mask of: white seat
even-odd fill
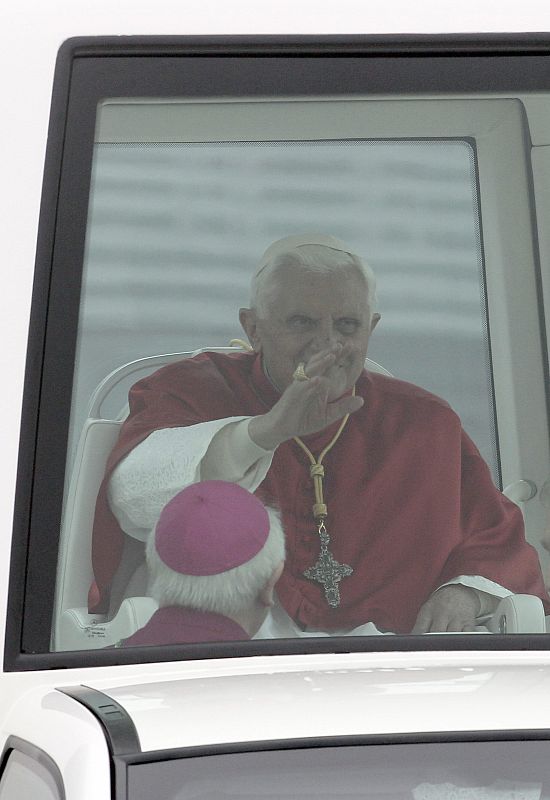
[[[145,624],[157,608],[157,604],[150,598],[143,597],[124,600],[115,618],[108,622],[106,615],[88,614],[86,605],[88,590],[93,580],[91,557],[91,537],[96,499],[103,476],[107,459],[117,439],[121,422],[89,418],[84,425],[78,445],[70,482],[61,534],[56,589],[53,634],[53,650],[78,650],[102,647],[113,645]]]
[[[114,646],[147,623],[152,615],[158,609],[158,605],[151,597],[133,597],[124,599],[117,614],[112,620],[108,621],[102,616],[89,614],[87,607],[66,609],[61,615],[57,631],[58,640],[61,645],[57,650],[77,650],[109,647]]]
[[[542,602],[538,597],[524,594],[509,595],[501,601],[493,615],[486,625],[487,629],[492,633],[502,634],[511,633],[528,633],[537,634],[546,633],[546,623],[544,609]]]
[[[93,580],[91,553],[92,531],[96,500],[108,457],[117,439],[122,422],[127,412],[124,410],[111,419],[103,418],[103,406],[125,380],[129,386],[165,365],[197,354],[205,349],[221,352],[238,352],[238,348],[224,348],[212,347],[190,352],[171,353],[142,358],[123,365],[112,372],[98,385],[91,398],[86,419],[79,438],[68,488],[60,536],[54,615],[52,630],[52,649],[56,651],[65,650],[98,648],[113,644],[130,635],[147,622],[157,606],[151,598],[135,597],[122,604],[116,616],[110,621],[106,615],[87,614],[87,594]]]
[[[91,560],[91,531],[97,495],[105,469],[106,460],[117,439],[121,423],[117,421],[112,421],[97,419],[87,419],[83,427],[75,456],[73,471],[69,485],[61,536],[60,557],[58,566],[56,590],[61,608],[55,609],[59,612],[71,607],[84,605],[85,595],[93,580]]]
[[[117,439],[126,411],[116,415],[115,419],[102,419],[102,405],[125,380],[130,385],[163,366],[198,354],[206,350],[226,353],[239,352],[238,348],[211,347],[189,352],[164,354],[137,359],[114,370],[99,384],[91,398],[88,415],[80,436],[75,456],[61,528],[52,638],[52,649],[56,651],[89,649],[113,645],[147,623],[158,606],[150,597],[126,597],[114,619],[87,612],[87,594],[93,579],[91,556],[92,527],[96,500],[108,457]],[[523,612],[515,611],[513,603],[505,612],[509,633],[519,624],[523,632],[538,632],[540,624],[536,603],[530,605],[530,617],[525,610],[529,603],[518,601]],[[392,377],[386,369],[368,358],[365,365],[368,370]],[[544,631],[544,613],[542,623]]]

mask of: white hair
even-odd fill
[[[250,608],[270,579],[278,566],[285,559],[285,548],[284,533],[278,512],[271,508],[266,508],[270,523],[270,530],[263,548],[250,560],[239,566],[221,573],[207,576],[198,576],[183,574],[168,567],[160,558],[155,546],[155,530],[149,537],[146,548],[146,556],[149,574],[148,592],[162,607],[175,605],[228,615],[234,615]]]
[[[337,270],[354,267],[358,272],[365,282],[366,297],[370,313],[374,312],[377,303],[376,284],[376,277],[370,265],[354,254],[325,245],[312,243],[299,245],[277,254],[273,259],[263,264],[252,279],[250,293],[250,307],[263,315],[267,308],[270,280],[279,268],[287,266],[320,274],[326,274]]]

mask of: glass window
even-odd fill
[[[416,800],[453,800],[457,798],[473,798],[487,800],[521,797],[525,800],[539,800],[547,796],[550,778],[547,766],[548,742],[455,742],[443,744],[378,745],[269,751],[212,756],[130,765],[128,772],[129,800],[145,800],[153,795],[161,800],[186,800],[191,797],[214,798],[225,795],[236,798],[263,797],[293,798],[328,797],[340,800],[351,798],[412,798]]]
[[[250,282],[263,251],[276,239],[306,231],[330,233],[347,242],[370,263],[376,274],[382,321],[368,353],[398,378],[413,382],[443,397],[455,408],[492,469],[495,482],[499,481],[490,363],[474,145],[466,140],[361,141],[182,143],[97,142],[95,150],[75,383],[73,430],[82,428],[93,389],[114,369],[143,356],[227,345],[232,338],[243,335],[238,320],[238,309],[249,304]],[[115,416],[126,404],[127,382],[108,397],[103,407],[105,415]]]
[[[545,588],[546,509],[539,496],[550,475],[546,327],[550,100],[544,59],[510,54],[481,61],[458,55],[364,58],[349,55],[291,58],[227,52],[227,58],[185,55],[151,53],[150,59],[67,45],[58,68],[71,87],[52,141],[44,206],[32,345],[36,366],[29,371],[25,463],[35,482],[21,486],[13,577],[14,604],[25,608],[21,631],[13,621],[12,650],[29,654],[96,650],[130,659],[139,645],[254,641],[248,651],[280,652],[286,639],[354,636],[358,647],[376,647],[377,635],[421,633],[544,633],[550,601]],[[187,512],[193,491],[217,492],[211,481],[223,481],[279,511],[287,547],[284,568],[275,545],[268,572],[253,573],[274,542],[276,523],[265,515],[253,543],[236,546],[254,512],[232,513],[212,527]],[[168,552],[161,545],[161,520],[177,506],[177,525],[168,530]],[[223,595],[225,578],[239,588],[234,602]],[[236,525],[235,539],[219,543]],[[218,553],[231,553],[220,569]]]
[[[62,800],[63,796],[60,792],[57,784],[47,767],[30,756],[17,750],[13,750],[9,756],[0,780],[0,800],[19,800],[23,797],[31,797],[36,800]]]
[[[263,488],[282,509],[287,541],[286,567],[277,589],[283,613],[298,602],[294,619],[259,629],[258,637],[299,635],[300,630],[334,634],[374,632],[410,632],[422,605],[417,587],[409,597],[415,618],[378,608],[376,598],[365,607],[362,588],[352,593],[371,558],[380,562],[380,594],[398,592],[392,560],[375,540],[367,558],[342,547],[335,557],[333,544],[355,521],[341,501],[348,487],[335,473],[344,473],[350,438],[367,435],[382,470],[402,454],[400,436],[411,437],[404,449],[421,464],[438,439],[448,437],[440,457],[449,470],[439,503],[431,485],[445,467],[425,468],[424,486],[416,490],[444,517],[432,526],[437,541],[456,501],[464,506],[459,537],[494,523],[496,492],[483,475],[474,444],[454,442],[448,429],[458,418],[443,408],[449,402],[489,465],[494,483],[500,483],[479,184],[479,157],[476,138],[395,137],[396,107],[415,121],[423,109],[423,130],[434,133],[441,129],[441,104],[357,101],[347,139],[309,138],[307,103],[262,104],[228,103],[129,103],[122,100],[101,105],[94,149],[72,411],[73,454],[83,425],[98,482],[127,410],[127,392],[143,375],[152,374],[150,388],[133,401],[122,434],[145,418],[147,437],[113,470],[103,497],[127,538],[125,560],[135,556],[178,486],[161,484],[167,460],[177,469],[182,487],[199,479],[231,479],[250,489]],[[328,477],[325,486],[308,484],[308,459],[315,458],[315,445],[276,457],[263,483],[247,475],[256,466],[226,449],[244,447],[242,439],[216,451],[215,445],[179,438],[188,424],[193,437],[221,414],[205,386],[182,388],[194,374],[192,350],[224,346],[240,334],[257,348],[258,330],[262,377],[249,376],[261,404],[257,408],[244,390],[226,392],[227,416],[260,414],[276,402],[299,362],[315,371],[315,359],[331,346],[344,347],[341,369],[356,371],[331,390],[331,400],[354,388],[372,408],[359,424],[353,417],[323,467]],[[441,561],[456,558],[456,567],[423,571],[416,582],[434,587],[456,578],[465,585],[450,592],[502,591],[507,579],[495,580],[496,570],[471,564],[460,545],[440,552]],[[366,530],[384,523],[381,539],[391,539],[399,513],[368,516],[378,476],[367,467],[354,467],[363,489],[355,490]],[[482,118],[480,127],[514,123],[518,116],[518,103],[476,100],[461,109],[464,119]],[[289,510],[294,504],[291,482],[311,498],[302,503],[306,514],[314,500],[328,511],[323,523],[331,566],[316,558],[314,539],[320,519],[303,520]],[[405,498],[415,482],[416,463],[402,473],[397,465],[377,492],[380,506],[394,505],[392,479]],[[223,352],[214,357],[220,390],[249,371],[248,365],[225,374],[226,364],[253,364],[253,355]],[[368,351],[368,355],[396,378],[379,390],[375,375],[371,389],[356,382]],[[376,293],[340,266],[350,259],[363,259],[379,278]],[[130,594],[151,594],[162,606],[182,604],[141,574]],[[298,236],[297,249],[263,262],[261,254],[275,241]],[[316,113],[346,129],[339,101],[314,104]],[[190,456],[167,456],[176,440],[181,451],[201,446],[205,457],[183,478]],[[101,457],[94,445],[95,418],[114,421]],[[82,452],[67,477],[65,529],[69,533],[74,475],[82,463]],[[386,138],[352,138],[358,119],[369,129],[384,130]],[[411,541],[429,536],[429,520],[399,523],[412,526]],[[156,389],[161,367],[173,360],[173,382]],[[91,412],[89,398],[103,378],[113,372]],[[371,337],[365,337],[368,313],[382,316]],[[443,425],[440,434],[416,436],[421,425]],[[102,642],[103,626],[89,627],[88,642]],[[228,127],[239,128],[238,140],[219,141]],[[287,572],[301,584],[300,594],[285,584]],[[328,236],[338,237],[334,250],[319,244]],[[263,131],[266,113],[274,121],[269,136]],[[496,523],[495,539],[513,523]],[[378,392],[386,392],[383,411],[377,411]],[[293,430],[298,438],[325,428]],[[426,414],[426,422],[403,422],[416,414]],[[226,428],[215,431],[218,443],[228,436]],[[389,432],[396,419],[406,433]],[[251,312],[256,320],[252,328],[245,322]],[[337,279],[328,284],[330,264]],[[291,261],[300,254],[312,263]],[[287,485],[283,471],[294,476]],[[455,620],[449,630],[463,629]],[[140,481],[139,497],[131,492]]]

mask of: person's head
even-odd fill
[[[376,280],[371,268],[335,237],[319,234],[287,237],[272,244],[261,259],[258,270],[252,281],[250,308],[240,310],[240,320],[254,350],[261,353],[265,370],[277,389],[282,392],[290,383],[298,363],[306,363],[317,352],[339,345],[337,361],[329,374],[333,386],[329,398],[335,399],[353,386],[364,366],[370,335],[380,316],[375,312],[376,296]]]
[[[252,635],[258,630],[273,602],[275,585],[282,572],[285,555],[284,535],[279,516],[274,509],[265,507],[256,496],[236,484],[224,481],[206,481],[185,487],[162,510],[157,524],[147,543],[146,553],[149,577],[149,592],[161,607],[173,605],[219,613],[236,620]]]

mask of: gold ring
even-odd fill
[[[297,367],[293,374],[293,379],[297,381],[309,381],[310,377],[305,373],[305,366],[304,362],[300,362]]]

